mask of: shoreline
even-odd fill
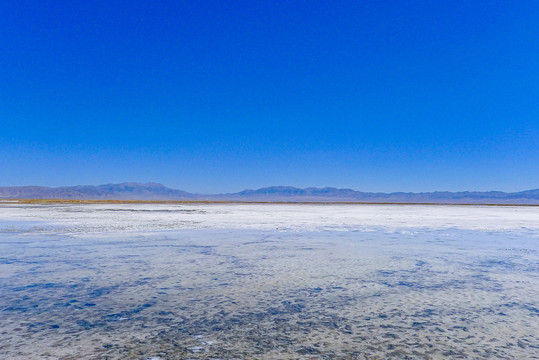
[[[424,202],[373,202],[351,201],[255,201],[233,200],[125,200],[103,199],[0,199],[0,204],[237,204],[248,205],[265,204],[269,205],[273,204],[284,205],[418,205],[441,206],[501,206],[508,207],[512,206],[539,207],[539,204],[499,203],[470,203]]]

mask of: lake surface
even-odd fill
[[[539,207],[522,207],[382,205],[265,205],[213,204],[169,205],[160,204],[42,205],[0,204],[0,358],[5,359],[464,359],[539,359]]]

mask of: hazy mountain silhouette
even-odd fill
[[[0,187],[0,198],[9,199],[19,198],[20,199],[80,199],[84,200],[88,199],[105,200],[109,199],[114,200],[187,200],[193,198],[193,195],[183,191],[171,189],[161,184],[155,183],[141,183],[127,182],[119,184],[108,184],[96,186],[83,186],[61,187],[54,188],[35,186],[11,187]]]
[[[340,189],[331,187],[319,188],[310,187],[308,188],[298,188],[286,186],[275,186],[252,190],[247,190],[234,194],[226,194],[226,198],[239,199],[245,198],[254,201],[263,201],[271,199],[273,201],[348,201],[369,202],[426,203],[491,203],[524,204],[539,204],[539,189],[519,192],[509,193],[497,191],[481,192],[472,192],[468,191],[462,192],[428,192],[418,193],[406,192],[384,193],[361,192],[350,189]]]
[[[56,188],[37,186],[7,187],[0,187],[0,199],[74,199],[87,200],[91,199],[100,200],[188,200],[253,201],[326,202],[340,202],[427,203],[520,204],[539,204],[539,189],[509,193],[498,191],[479,192],[475,191],[453,192],[442,191],[417,193],[408,192],[380,193],[362,192],[349,189],[340,189],[331,187],[319,188],[312,187],[306,188],[299,188],[288,186],[275,186],[226,194],[194,194],[179,190],[169,188],[159,183],[140,183],[129,182],[118,184],[108,184],[96,186],[83,186],[61,187]]]

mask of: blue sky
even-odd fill
[[[31,185],[57,186],[132,181],[153,181],[193,192],[224,192],[275,185],[347,187],[367,191],[496,190],[512,191],[539,188],[539,2],[481,1],[189,1],[20,1],[0,3],[0,186]]]

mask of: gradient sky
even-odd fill
[[[153,181],[192,192],[226,192],[272,185],[345,187],[365,191],[492,190],[515,191],[539,187],[539,1],[105,1],[16,1],[0,2],[0,186],[35,185],[55,186],[133,181]]]

